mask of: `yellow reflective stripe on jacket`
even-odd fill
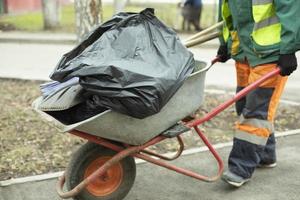
[[[237,31],[231,31],[230,33],[232,40],[231,51],[231,55],[235,55],[238,54],[239,47],[240,43]]]
[[[274,8],[273,4],[270,4],[266,5],[261,5],[253,6],[253,17],[255,22],[259,22],[260,21],[268,18],[275,15],[276,11],[275,13],[275,6]]]
[[[253,31],[252,36],[253,40],[259,45],[263,46],[272,45],[280,42],[281,40],[281,25],[280,23],[276,23],[276,24],[269,25],[258,29],[257,28]]]
[[[225,23],[224,22],[223,29],[223,38],[226,43],[228,39],[230,35],[229,27],[230,29],[232,26],[231,15],[229,7],[228,2],[227,0],[224,0],[222,6],[222,17]]]
[[[222,16],[225,21],[228,17],[232,16],[231,15],[229,7],[228,2],[227,0],[226,0],[224,0],[222,6]]]
[[[224,24],[223,31],[223,38],[225,42],[227,42],[229,38],[230,33],[229,35],[229,30]]]
[[[273,0],[252,0],[253,13],[253,17],[255,22],[254,29],[252,35],[253,40],[259,45],[263,46],[272,45],[280,42],[281,40],[281,25],[278,18],[275,13],[275,6],[273,2]]]
[[[259,22],[260,21],[268,18],[274,15],[275,15],[275,7],[273,3],[273,0],[252,0],[253,13],[253,17],[255,22]]]

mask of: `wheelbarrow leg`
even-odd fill
[[[184,149],[184,144],[182,139],[179,134],[177,137],[176,135],[177,139],[177,140],[179,144],[179,148],[177,152],[174,156],[170,157],[167,157],[156,153],[148,150],[141,150],[141,153],[144,153],[158,158],[164,160],[171,161],[177,159],[182,153]]]
[[[200,129],[196,126],[194,128],[196,132],[197,132],[199,136],[208,148],[215,158],[218,163],[218,172],[216,176],[211,178],[210,177],[211,181],[217,180],[220,177],[223,172],[224,168],[224,164],[222,160],[222,159],[217,152],[213,147],[205,136]]]
[[[218,180],[222,173],[224,168],[224,166],[223,162],[221,158],[215,150],[213,146],[211,145],[207,139],[200,130],[196,127],[195,128],[196,130],[199,135],[203,141],[207,146],[210,151],[211,151],[218,163],[218,172],[215,176],[211,177],[206,176],[180,167],[167,163],[157,159],[155,159],[146,155],[140,154],[136,154],[135,157],[142,159],[149,162],[165,168],[176,172],[193,178],[207,182],[213,182],[217,180]]]

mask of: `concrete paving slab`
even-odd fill
[[[76,45],[77,41],[76,35],[71,33],[60,33],[42,32],[32,33],[26,32],[15,31],[11,32],[0,32],[0,43],[16,43],[31,44],[29,43],[36,44],[58,44],[62,45],[63,44]],[[217,48],[219,44],[219,39],[215,39],[202,44],[200,45],[207,48]],[[191,36],[195,34],[196,33],[178,33],[178,35],[183,41]]]
[[[139,164],[137,167],[137,175],[135,183],[132,189],[125,200],[181,200],[185,199],[192,200],[221,200],[225,199],[236,200],[298,200],[300,195],[300,157],[298,153],[300,150],[300,134],[291,136],[283,137],[277,139],[278,166],[273,169],[257,169],[251,181],[241,188],[237,189],[230,186],[220,180],[213,183],[207,183],[196,180],[153,165],[149,163]],[[56,178],[51,180],[12,185],[8,187],[0,187],[0,200],[58,200],[55,190]],[[203,152],[184,156],[172,162],[177,165],[183,167],[206,174],[213,175],[216,171],[216,164],[212,157],[208,152]],[[217,150],[225,161],[230,151],[230,147]]]
[[[63,33],[54,33],[42,32],[32,33],[16,31],[12,31],[14,32],[0,32],[0,43],[27,43],[48,44],[75,44],[76,42],[76,36],[75,34]]]
[[[30,44],[8,43],[0,43],[0,55],[1,59],[0,66],[0,77],[15,78],[27,79],[32,80],[50,80],[49,77],[50,74],[64,53],[66,53],[71,50],[75,46],[71,45],[52,45]]]

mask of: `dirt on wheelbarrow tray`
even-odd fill
[[[68,162],[73,151],[86,141],[68,134],[61,134],[54,128],[42,121],[38,115],[31,108],[32,101],[40,95],[39,86],[42,82],[8,79],[0,79],[0,140],[0,181],[20,177],[60,171],[64,170]],[[217,143],[231,141],[233,136],[234,124],[237,118],[235,112],[234,105],[218,115],[212,120],[206,123],[201,127],[212,143]],[[283,131],[299,128],[300,114],[300,106],[293,106],[284,104],[280,104],[276,120],[276,131]],[[199,117],[203,115],[231,97],[232,95],[227,93],[223,94],[215,94],[207,93],[203,104],[196,113]],[[177,143],[175,139],[170,139],[152,147],[151,150],[163,153],[173,151],[177,149]],[[186,148],[198,147],[203,145],[196,134],[186,132],[183,136],[185,142]]]

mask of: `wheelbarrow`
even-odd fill
[[[179,116],[171,113],[170,109],[176,113],[177,107],[172,108],[167,105],[172,105],[172,100],[164,107],[166,109],[165,113],[160,112],[157,116],[150,116],[154,118],[148,122],[147,118],[143,120],[127,118],[120,114],[106,112],[74,125],[64,126],[64,130],[89,141],[79,149],[73,156],[65,173],[59,179],[57,187],[57,192],[61,198],[73,198],[77,200],[112,200],[123,199],[130,190],[134,183],[136,172],[136,166],[134,158],[138,158],[179,173],[202,181],[211,182],[218,180],[223,171],[223,163],[220,157],[198,126],[208,121],[218,114],[243,97],[269,78],[278,74],[280,70],[278,68],[242,90],[232,98],[217,107],[200,119],[182,118],[181,123],[177,123],[176,118],[174,125],[164,131],[153,131],[157,134],[148,134],[145,140],[141,135],[146,135],[138,130],[144,126],[154,126],[150,129],[164,129],[166,118],[159,118],[169,116]],[[218,171],[216,175],[212,177],[208,177],[192,171],[178,167],[167,162],[178,158],[184,150],[184,144],[181,135],[191,129],[194,129],[217,161],[218,165]],[[179,149],[175,156],[171,157],[166,157],[145,149],[166,139],[174,138],[178,139]],[[122,142],[123,138],[118,134],[114,135],[113,132],[107,136],[102,137],[102,131],[97,131],[97,127],[100,129],[105,129],[107,125],[102,126],[101,119],[107,117],[112,120],[110,124],[111,127],[123,127],[120,131],[125,137],[128,133],[131,138],[124,137],[127,142]],[[209,67],[204,66],[203,68],[191,75],[184,85],[189,86],[196,79],[197,84],[204,82],[205,73]],[[193,91],[199,98],[197,99],[199,107],[203,98],[204,86],[199,84],[197,90]],[[127,126],[130,122],[140,124],[131,133]],[[180,91],[176,93],[179,97],[174,96],[171,100],[179,98],[187,91]],[[163,126],[156,127],[156,120],[160,119]],[[63,188],[65,181],[68,191],[64,193]],[[218,62],[216,58],[212,63]],[[183,85],[180,90],[185,90]],[[190,109],[190,113],[196,109]],[[47,114],[39,112],[44,116]],[[121,120],[125,117],[125,122]],[[186,100],[192,97],[188,96]]]
[[[201,118],[195,119],[190,117],[186,117],[198,109],[203,100],[205,76],[208,69],[219,60],[216,57],[209,66],[206,62],[196,62],[195,70],[171,99],[158,114],[142,119],[137,119],[109,110],[83,121],[75,124],[65,125],[46,113],[36,109],[44,118],[51,121],[58,129],[88,140],[88,142],[77,150],[73,156],[64,174],[59,178],[57,186],[57,193],[62,198],[72,198],[76,200],[121,200],[126,196],[134,184],[136,173],[136,164],[134,158],[138,158],[187,176],[206,182],[212,182],[218,180],[222,173],[224,166],[221,158],[198,126],[210,120],[215,116],[243,97],[271,77],[276,76],[280,72],[279,68],[266,75],[237,93],[234,97],[223,103]],[[184,143],[181,136],[193,128],[200,138],[208,148],[216,160],[218,165],[218,169],[215,176],[209,177],[190,170],[176,166],[167,162],[177,159],[182,153],[184,149]],[[172,157],[167,157],[145,149],[169,138],[177,138],[179,148],[176,154]],[[34,102],[34,107],[37,108],[39,99]],[[66,191],[64,191],[64,186],[66,182]]]

